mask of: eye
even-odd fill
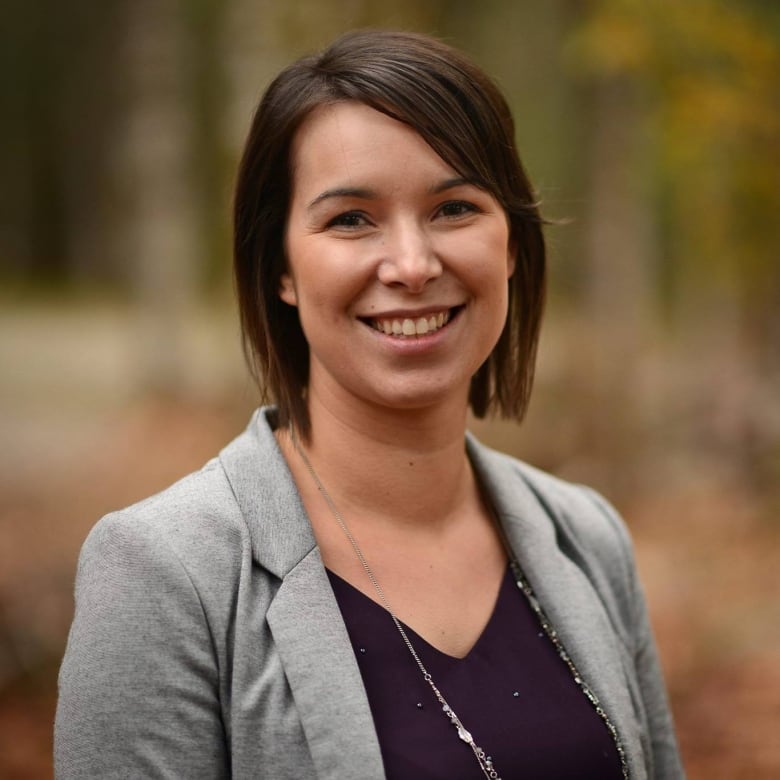
[[[362,227],[368,224],[366,217],[361,212],[355,211],[348,211],[340,214],[334,217],[327,222],[327,227],[356,228]]]
[[[455,218],[469,214],[478,212],[480,210],[473,203],[458,200],[460,201],[450,201],[443,204],[439,209],[440,215],[447,218]]]

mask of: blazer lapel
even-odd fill
[[[246,432],[222,451],[220,459],[249,529],[254,560],[281,581],[267,611],[266,617],[293,696],[319,780],[365,780],[384,777],[383,763],[370,709],[357,662],[308,520],[293,479],[273,435],[273,410],[258,411]]]
[[[293,694],[319,778],[360,780],[384,777],[383,764],[371,713],[357,663],[339,610],[318,552],[315,547],[285,578],[267,613],[267,618]]]
[[[633,778],[644,778],[645,774],[639,730],[629,691],[620,644],[599,596],[581,569],[560,550],[553,519],[520,474],[514,461],[489,450],[468,437],[468,449],[471,460],[491,500],[509,544],[544,611],[583,678],[598,697],[603,708],[617,729],[627,755]]]

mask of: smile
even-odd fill
[[[365,321],[373,328],[387,335],[403,338],[417,337],[432,333],[447,325],[456,309],[448,309],[440,312],[427,314],[419,317],[409,318],[398,317],[369,319]]]

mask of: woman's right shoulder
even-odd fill
[[[124,528],[135,528],[141,533],[147,532],[160,538],[168,537],[172,540],[183,534],[200,533],[233,535],[241,524],[241,513],[230,485],[219,459],[215,457],[208,461],[205,465],[158,492],[126,507],[112,511],[101,518],[89,535],[107,533]]]
[[[135,578],[152,575],[164,581],[181,575],[199,594],[236,592],[240,581],[272,578],[273,564],[296,538],[305,536],[296,489],[277,446],[269,420],[269,410],[261,409],[253,416],[248,428],[201,468],[154,495],[130,506],[107,514],[93,528],[82,547],[77,578],[77,599],[80,585],[94,581],[90,572],[107,576],[116,568]],[[281,519],[285,522],[283,532],[279,529]]]
[[[172,564],[184,570],[193,583],[219,573],[222,578],[231,571],[237,572],[250,550],[251,543],[245,521],[219,459],[214,458],[197,471],[186,476],[162,491],[125,508],[108,513],[98,521],[85,540],[79,560],[79,578],[90,568],[118,565],[125,570],[146,570]]]

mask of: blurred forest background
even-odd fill
[[[550,219],[551,291],[534,400],[525,425],[475,424],[486,441],[564,476],[594,484],[617,504],[633,529],[690,778],[780,778],[780,685],[777,557],[780,522],[780,4],[772,0],[238,0],[5,0],[0,41],[2,205],[0,252],[0,777],[48,778],[57,671],[72,613],[72,588],[79,545],[99,515],[156,491],[206,460],[243,427],[257,398],[242,365],[230,274],[229,216],[233,173],[254,106],[266,82],[283,65],[352,27],[385,26],[433,32],[469,52],[502,86],[515,110],[519,147]]]

